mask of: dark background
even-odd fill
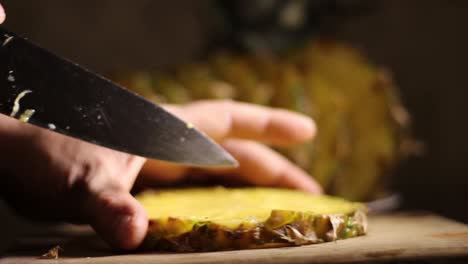
[[[426,144],[425,156],[410,159],[402,163],[396,174],[395,188],[403,194],[404,208],[431,210],[468,223],[468,114],[468,1],[458,0],[380,0],[370,13],[347,20],[338,27],[336,36],[352,43],[361,49],[375,62],[391,69],[402,94],[404,102],[412,115],[415,136]],[[135,69],[154,69],[186,61],[200,54],[207,41],[212,25],[207,15],[208,1],[155,1],[147,0],[131,1],[107,0],[93,1],[31,0],[25,1],[7,0],[2,2],[7,12],[6,27],[24,35],[59,54],[100,72]]]

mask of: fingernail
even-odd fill
[[[305,123],[304,121],[306,132],[307,130],[310,134],[310,137],[314,137],[316,135],[317,131],[316,123],[315,122],[312,118],[308,117],[307,116]]]
[[[317,184],[311,182],[303,186],[305,190],[306,191],[315,194],[323,194],[323,189]]]
[[[114,240],[118,243],[121,243],[126,240],[126,238],[128,235],[131,223],[133,217],[131,215],[125,214],[120,214],[122,215],[118,215],[113,219],[111,224],[112,228],[111,233],[112,231],[115,237]]]
[[[316,194],[323,194],[324,192],[322,188],[320,186],[316,185],[313,187],[315,188],[314,191]]]
[[[115,230],[119,230],[123,227],[127,226],[128,224],[131,220],[132,216],[127,214],[121,214],[123,215],[119,215],[113,219],[114,223],[113,225]]]

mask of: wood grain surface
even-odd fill
[[[448,258],[462,264],[468,260],[468,226],[436,215],[425,213],[402,213],[389,215],[375,215],[370,217],[369,233],[365,236],[341,241],[298,247],[201,253],[183,253],[179,254],[171,253],[120,254],[110,251],[100,239],[87,227],[72,227],[50,228],[44,229],[28,237],[21,238],[16,242],[7,255],[0,260],[0,264],[23,263],[41,264],[52,263],[76,264],[89,263],[103,264],[112,263],[131,263],[144,264],[151,263],[166,264],[201,263],[273,263],[340,263],[363,262],[367,263],[384,262],[413,263],[412,261],[423,260],[427,263],[444,263]],[[61,253],[59,259],[39,259],[40,256],[56,245],[60,245],[64,249]]]

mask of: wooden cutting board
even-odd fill
[[[168,264],[197,263],[273,263],[316,263],[383,262],[416,260],[437,258],[446,264],[444,258],[456,258],[458,263],[468,263],[459,261],[468,261],[468,226],[436,215],[425,213],[401,213],[390,215],[376,215],[370,217],[369,232],[367,236],[322,244],[298,247],[201,253],[186,253],[178,254],[170,253],[136,254],[119,255],[111,252],[88,228],[64,227],[57,229],[46,229],[36,235],[20,239],[10,251],[7,256],[0,260],[0,264],[15,263],[19,264],[28,263],[35,264],[58,263],[70,264],[95,263],[130,263],[145,264],[149,263]],[[55,245],[61,245],[64,249],[58,260],[42,259],[37,258]]]

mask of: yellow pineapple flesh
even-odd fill
[[[148,250],[165,250],[183,252],[243,249],[277,247],[312,244],[365,235],[367,229],[366,210],[364,205],[329,196],[311,194],[299,191],[281,189],[259,188],[248,188],[228,189],[220,187],[171,190],[156,192],[147,192],[136,197],[144,205],[150,219],[148,233],[141,249]]]

